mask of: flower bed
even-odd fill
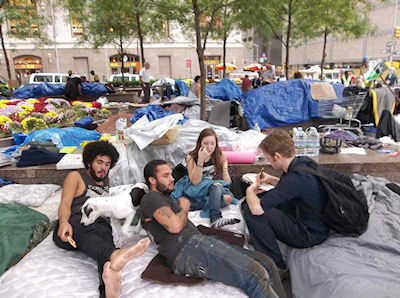
[[[91,103],[79,101],[75,101],[70,104],[68,101],[58,98],[40,98],[36,99],[21,100],[17,99],[7,100],[4,99],[0,100],[0,138],[4,138],[12,136],[12,132],[23,132],[28,133],[33,130],[38,130],[48,128],[56,128],[69,127],[73,126],[74,122],[87,116],[91,116],[94,121],[108,118],[112,113],[106,109],[101,109],[101,104],[96,102]]]

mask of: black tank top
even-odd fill
[[[81,208],[82,206],[88,198],[92,197],[96,197],[104,195],[108,195],[109,191],[109,181],[108,176],[104,181],[104,185],[97,185],[93,179],[85,172],[80,174],[85,184],[85,190],[81,195],[74,198],[71,205],[71,214],[77,213],[81,213]]]

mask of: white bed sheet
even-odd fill
[[[33,207],[29,206],[30,208],[39,212],[40,212],[45,215],[49,218],[50,222],[57,219],[58,217],[58,210],[61,199],[62,192],[62,188],[48,197],[41,206],[37,207]]]
[[[57,247],[52,240],[52,233],[18,263],[3,274],[0,278],[0,298],[47,297],[98,297],[98,276],[96,262],[81,252],[66,251]],[[155,245],[151,244],[147,251],[141,256],[129,262],[123,271],[121,297],[147,298],[152,297],[208,297],[212,298],[219,297],[247,297],[241,290],[217,282],[209,281],[203,285],[193,286],[169,286],[142,280],[140,276],[157,252]],[[237,233],[243,233],[244,222],[239,210],[239,205],[231,205],[221,209],[223,216],[229,215],[241,218],[241,223],[225,228]],[[197,212],[190,212],[190,219],[197,224],[209,225],[209,220],[200,218]],[[135,243],[142,236],[138,236],[130,243]]]

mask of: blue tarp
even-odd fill
[[[253,128],[257,122],[261,129],[273,127],[278,127],[307,121],[314,117],[319,117],[318,112],[318,101],[312,99],[310,91],[310,83],[319,81],[300,79],[292,80],[274,83],[256,89],[246,93],[241,96],[241,100],[246,118],[250,128]],[[332,84],[338,98],[342,98],[342,93],[344,86],[340,84]]]
[[[46,96],[59,96],[64,94],[65,84],[58,84],[40,83],[42,84],[28,85],[24,86],[14,90],[14,97],[17,98],[27,99],[28,98],[36,98]],[[85,82],[81,84],[82,93],[85,95],[96,96],[104,94],[108,92],[104,85],[100,83],[90,82]]]
[[[81,84],[81,88],[82,92],[84,95],[95,96],[106,94],[108,91],[106,87],[103,84],[95,82],[84,82]]]
[[[146,115],[149,121],[151,121],[165,117],[176,113],[169,111],[165,111],[164,109],[157,105],[149,105],[144,107],[137,110],[136,111],[134,115],[129,119],[132,124],[139,120],[143,115]],[[184,119],[180,120],[178,124],[182,125],[188,120],[190,119],[185,116],[184,115]]]
[[[17,98],[27,99],[28,98],[38,98],[44,96],[57,96],[62,95],[64,94],[65,84],[53,84],[44,83],[40,84],[30,85],[23,86],[19,88],[14,90],[14,97]]]
[[[215,85],[207,84],[206,87],[206,95],[212,97],[210,98],[219,99],[225,101],[240,101],[242,93],[241,89],[233,82],[226,78],[225,78]]]
[[[99,132],[76,127],[62,128],[52,128],[35,131],[30,132],[26,137],[24,141],[18,145],[13,146],[2,152],[8,155],[12,155],[18,147],[24,146],[30,142],[45,142],[50,141],[56,145],[60,149],[66,146],[76,146],[80,149],[80,144],[85,141],[94,141],[100,139],[101,135]]]
[[[188,85],[184,82],[179,80],[175,80],[175,91],[177,96],[181,95],[182,96],[187,96],[188,94],[189,89]],[[178,91],[179,89],[179,93]]]

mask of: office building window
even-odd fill
[[[20,9],[27,10],[27,18],[23,19],[17,17],[9,16],[8,17],[9,33],[16,35],[22,34],[35,35],[40,35],[38,24],[33,20],[37,17],[36,4],[36,0],[9,0],[9,5],[16,9]]]
[[[72,18],[71,20],[72,34],[73,35],[82,35],[83,31],[82,30],[82,22],[81,22],[77,19],[76,18]]]

